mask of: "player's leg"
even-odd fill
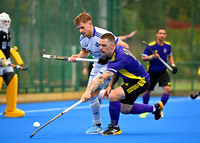
[[[166,104],[170,96],[171,87],[169,86],[164,86],[163,88],[164,92],[162,96],[161,95],[161,100],[163,104],[163,105],[167,105]]]
[[[89,99],[90,107],[92,113],[93,121],[93,125],[90,127],[89,128],[86,132],[86,134],[100,134],[104,131],[103,130],[101,123],[101,118],[100,109],[100,105],[99,100],[97,96],[95,96]]]
[[[143,102],[144,104],[148,104],[149,103],[150,95],[151,91],[153,91],[155,86],[156,85],[158,81],[157,80],[158,77],[156,72],[153,72],[149,71],[148,74],[149,72],[150,80],[150,84],[147,91],[145,93],[144,91],[143,98]]]
[[[153,105],[141,104],[137,103],[133,103],[133,105],[126,104],[122,104],[121,109],[122,111],[121,112],[125,114],[134,114],[149,113],[149,112],[154,114],[155,120],[159,120],[160,119],[162,115],[162,111],[164,107],[161,101]]]
[[[109,111],[111,120],[111,124],[109,125],[108,129],[104,131],[102,135],[116,135],[121,134],[121,131],[118,125],[120,113],[121,112],[125,114],[133,114],[138,113],[136,114],[147,112],[151,112],[155,114],[155,119],[158,120],[161,115],[161,110],[163,109],[162,102],[153,106],[152,105],[140,104],[135,104],[133,107],[133,104],[139,95],[146,91],[148,89],[149,83],[147,83],[142,87],[141,88],[137,81],[136,85],[134,82],[131,86],[130,82],[127,86],[127,84],[122,85],[122,87],[119,87],[113,90],[109,96]],[[121,105],[120,103],[121,101]]]
[[[151,91],[149,90],[147,90],[143,95],[143,104],[148,104],[149,103],[150,95]],[[146,118],[146,116],[150,113],[146,112],[142,112],[139,117],[142,118]]]
[[[110,93],[109,98],[109,109],[110,117],[111,121],[107,129],[107,130],[104,131],[102,135],[116,135],[121,134],[122,130],[121,132],[119,125],[118,124],[121,110],[121,106],[120,99],[125,96],[125,94],[122,88],[123,87],[119,87],[115,89]]]
[[[148,91],[144,93],[143,96],[143,102],[144,104],[148,104],[149,103],[150,95],[150,91]]]
[[[7,106],[5,110],[4,115],[7,117],[21,117],[25,115],[24,111],[21,110],[16,108],[17,106],[17,100],[18,84],[18,76],[13,72],[8,72],[3,75],[4,80],[7,86],[6,92]]]
[[[163,105],[167,105],[166,104],[170,96],[171,86],[170,78],[168,73],[167,72],[166,70],[160,77],[159,86],[163,87],[163,90],[164,92],[161,98],[161,100],[163,103]]]
[[[89,99],[90,107],[92,113],[93,121],[93,125],[90,127],[89,128],[86,132],[86,134],[100,134],[104,131],[103,130],[101,123],[100,105],[100,103],[98,99],[98,95],[96,96],[95,96]],[[90,76],[88,84],[90,83],[97,77],[101,74],[103,73],[103,72],[106,68],[106,67],[104,68],[99,68],[101,69],[93,68],[90,74]],[[102,85],[101,89],[102,89],[110,82],[108,81],[107,81],[103,84],[105,85]]]
[[[168,72],[166,71],[164,72],[163,72],[159,79],[160,81],[159,82],[159,86],[163,87],[163,90],[164,92],[161,97],[161,101],[163,104],[165,106],[170,96],[171,86],[170,78]],[[162,118],[163,116],[163,111],[162,113]]]
[[[3,78],[4,77],[0,76],[0,92],[2,87],[3,82]]]
[[[144,93],[149,87],[149,82],[145,83],[142,87],[139,83],[139,81],[134,81],[136,82],[129,83],[127,86],[126,84],[122,85],[122,87],[126,95],[126,98],[121,100],[122,105],[121,110],[122,113],[127,114],[139,114],[143,113],[150,112],[154,114],[155,114],[155,119],[157,120],[160,118],[158,118],[160,114],[158,111],[161,109],[159,109],[159,105],[163,107],[163,106],[161,102],[154,105],[143,104],[135,103],[134,103],[140,94]]]
[[[151,91],[153,91],[155,86],[157,83],[157,77],[155,72],[149,72],[150,78],[150,85],[148,89],[143,95],[143,104],[148,104],[149,102]],[[145,113],[141,113],[139,117],[142,118],[146,118],[146,116],[150,113],[148,112],[143,112]]]
[[[100,108],[100,104],[97,96],[95,96],[89,99],[90,108],[92,113],[93,122],[93,125],[89,127],[87,131],[86,130],[86,134],[98,134],[103,132],[103,130],[101,124],[101,119]],[[95,74],[96,76],[97,72],[95,69],[93,69],[90,74],[89,80],[88,82],[88,86],[95,78]]]

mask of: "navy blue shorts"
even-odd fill
[[[148,82],[147,82],[142,86],[141,86],[138,84],[139,80],[132,80],[132,81],[128,83],[124,83],[121,87],[122,87],[124,91],[126,96],[125,95],[125,99],[120,100],[121,103],[133,105],[133,104],[140,94],[144,93],[148,88],[150,84],[149,80]]]

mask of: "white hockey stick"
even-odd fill
[[[49,55],[45,54],[46,50],[42,50],[40,53],[40,55],[42,58],[56,60],[62,60],[69,61],[70,59],[70,57],[60,56],[53,55]],[[98,62],[98,60],[97,59],[93,59],[81,58],[76,58],[76,61],[89,62]]]

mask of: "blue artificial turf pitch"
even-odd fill
[[[18,108],[24,110],[26,114],[23,118],[7,118],[1,114],[5,109],[6,105],[0,105],[0,143],[71,143],[112,143],[110,142],[120,143],[124,142],[129,143],[167,143],[200,143],[200,98],[193,100],[188,97],[170,97],[168,102],[163,111],[164,117],[157,121],[156,121],[151,113],[144,119],[139,117],[139,115],[125,115],[121,114],[119,124],[123,134],[113,136],[91,135],[86,135],[85,132],[90,125],[92,125],[92,115],[89,107],[89,103],[82,103],[58,118],[36,133],[31,139],[30,135],[36,130],[33,126],[33,122],[38,121],[42,126],[77,101],[70,101],[54,102],[40,103],[18,104]],[[103,128],[106,128],[110,121],[108,106],[109,102],[106,100],[102,100],[101,112]],[[150,100],[150,104],[154,104],[160,100],[160,97],[152,97]],[[136,102],[138,103],[142,103],[142,99],[140,96]]]

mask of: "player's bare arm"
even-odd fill
[[[168,60],[171,65],[174,65],[175,64],[174,61],[172,53],[169,57],[168,55]]]
[[[117,37],[121,40],[125,40],[134,36],[137,32],[137,30],[132,31],[130,34],[127,35],[119,36]]]
[[[111,82],[110,80],[109,86],[112,88],[118,80],[119,78],[120,77],[116,74],[113,74],[115,75],[111,77]]]
[[[119,39],[116,45],[120,45],[129,49],[129,45],[121,40]]]
[[[116,74],[114,74],[111,78],[111,80],[103,95],[102,98],[102,100],[105,96],[106,98],[107,99],[108,99],[108,95],[109,95],[113,87],[119,78],[120,77]]]
[[[76,58],[87,58],[90,54],[90,52],[86,50],[81,49],[80,53],[75,55],[72,55],[70,58],[69,62],[76,62]]]
[[[148,61],[154,59],[158,59],[160,57],[159,54],[155,53],[157,54],[153,54],[148,56],[142,56],[142,60],[144,61]]]
[[[96,93],[100,87],[104,84],[106,80],[114,75],[114,73],[109,71],[105,71],[103,74],[98,77],[92,82],[90,84],[83,95],[82,96],[81,98],[83,102],[87,102],[90,98],[96,95]]]

